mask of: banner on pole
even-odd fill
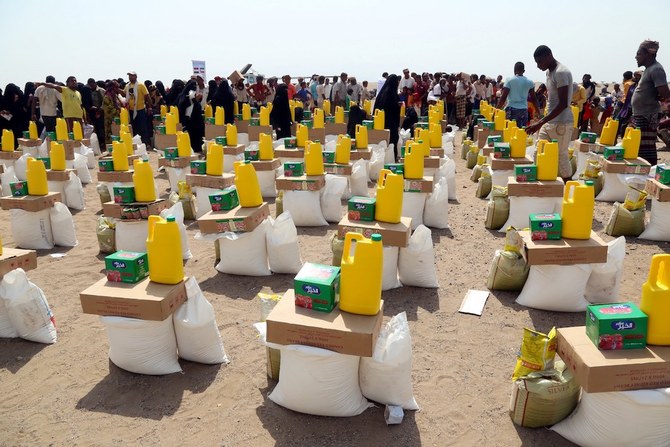
[[[206,73],[206,65],[205,61],[193,60],[192,59],[193,75],[198,75],[202,76],[205,82],[207,82]]]

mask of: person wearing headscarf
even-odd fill
[[[165,97],[166,104],[169,106],[177,106],[179,101],[180,97],[185,85],[183,81],[178,79],[174,79],[172,83],[169,93]]]
[[[281,84],[277,87],[270,118],[270,122],[273,128],[276,132],[277,139],[291,137],[291,125],[292,127],[291,114],[289,105],[288,88],[287,84]]]
[[[398,93],[400,79],[397,75],[393,74],[386,79],[381,90],[378,94],[374,104],[374,110],[384,110],[385,120],[384,127],[390,130],[390,137],[389,144],[393,144],[395,157],[396,161],[399,160],[398,141],[399,137],[400,115],[400,101]]]
[[[235,98],[228,82],[226,79],[222,79],[220,83],[217,87],[211,101],[211,104],[215,112],[216,107],[222,107],[224,111],[224,124],[234,124],[234,106]]]
[[[119,97],[120,89],[117,80],[111,80],[106,83],[102,105],[104,125],[104,133],[103,140],[105,144],[111,144],[111,125],[115,117],[119,117],[122,105]]]
[[[165,99],[167,95],[164,85],[159,79],[155,84],[157,95],[158,96],[160,97],[159,102],[160,100],[160,104],[166,104]]]
[[[208,92],[206,100],[207,104],[211,102],[213,97],[216,92],[217,88],[217,84],[215,80],[210,80],[208,83]]]
[[[197,81],[193,79],[187,83],[182,91],[178,102],[179,116],[184,130],[188,133],[193,151],[197,153],[202,153],[203,140],[205,133],[205,128],[203,112],[201,103],[202,97],[202,93],[197,92]]]
[[[13,131],[16,147],[18,144],[18,138],[22,138],[22,132],[28,129],[28,115],[24,112],[23,105],[23,93],[17,85],[11,83],[6,86],[4,93],[4,102],[3,109],[13,116],[11,118],[5,127]]]
[[[656,59],[659,46],[657,41],[645,40],[639,45],[635,58],[639,67],[644,65],[645,69],[632,95],[632,110],[634,126],[641,130],[641,140],[639,155],[653,165],[657,165],[657,153],[656,146],[657,134],[661,110],[660,99],[667,108],[670,97],[670,89],[668,88],[666,74],[663,67]]]
[[[32,82],[26,82],[24,89],[23,96],[23,108],[25,116],[26,124],[27,125],[32,116],[32,112],[36,99],[34,95],[35,93],[35,84]],[[38,134],[41,133],[41,123],[38,122]]]

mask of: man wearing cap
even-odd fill
[[[132,127],[134,135],[140,135],[143,143],[150,145],[150,133],[148,127],[148,118],[152,113],[152,105],[147,88],[144,84],[137,81],[137,74],[133,70],[127,73],[129,80],[121,94],[126,98],[128,107],[130,114]]]
[[[657,165],[657,156],[656,143],[661,107],[659,100],[665,103],[670,99],[670,90],[668,86],[664,68],[657,62],[656,57],[659,46],[657,41],[645,40],[640,45],[635,56],[638,66],[644,66],[645,69],[632,95],[633,124],[641,130],[641,140],[639,155],[653,165]]]

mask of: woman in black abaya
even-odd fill
[[[213,108],[215,113],[216,107],[223,107],[224,113],[224,124],[234,124],[234,106],[235,98],[227,80],[223,79],[217,88],[211,102]]]
[[[400,120],[400,110],[398,90],[400,79],[396,74],[391,74],[388,78],[378,94],[374,104],[374,110],[383,110],[385,113],[385,122],[384,127],[390,130],[390,139],[389,144],[394,144],[394,152],[396,161],[399,160],[398,154],[399,154],[398,144]]]
[[[204,117],[202,107],[200,101],[201,97],[201,93],[196,93],[197,85],[195,80],[190,80],[186,85],[181,93],[178,104],[180,121],[184,129],[189,135],[191,146],[194,152],[198,153],[202,153],[202,148],[205,131]]]
[[[270,114],[270,122],[273,128],[276,132],[276,137],[278,140],[281,138],[291,137],[291,127],[292,125],[288,94],[288,88],[286,84],[280,84],[277,88],[272,110]]]

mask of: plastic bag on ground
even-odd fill
[[[116,249],[120,250],[138,252],[147,252],[146,240],[148,236],[148,228],[147,221],[128,221],[119,219],[115,221],[116,225],[115,234],[115,241]]]
[[[507,188],[505,187],[493,186],[490,198],[486,209],[485,228],[495,230],[501,229],[509,217],[510,203],[507,193]]]
[[[670,202],[660,202],[656,199],[652,199],[651,204],[651,209],[650,218],[645,230],[639,235],[640,239],[644,239],[658,241],[670,241],[670,225],[667,223],[670,222]]]
[[[73,217],[67,206],[60,202],[56,202],[49,210],[53,237],[55,245],[66,247],[73,247],[78,245],[74,224]]]
[[[211,205],[209,201],[209,195],[218,191],[218,189],[198,186],[194,188],[194,192],[196,197],[196,215],[198,219],[208,212],[212,210]]]
[[[644,208],[632,211],[625,208],[621,203],[615,202],[613,207],[605,229],[605,233],[611,236],[629,236],[638,237],[644,231],[645,223],[645,210]]]
[[[2,295],[2,287],[0,283],[0,338],[16,338],[19,336],[17,331],[15,330],[10,318],[6,307],[4,298]]]
[[[65,182],[64,191],[64,199],[67,207],[76,210],[83,210],[85,207],[85,197],[81,181],[76,174],[70,171],[69,180]]]
[[[57,342],[57,336],[54,317],[43,291],[29,280],[23,269],[17,268],[5,274],[0,285],[0,296],[4,301],[5,309],[15,331],[21,338],[38,343],[51,344]]]
[[[257,171],[257,176],[261,190],[262,197],[267,198],[272,198],[276,197],[277,193],[275,184],[276,174],[276,170],[259,171],[261,170]]]
[[[395,163],[395,148],[394,144],[389,144],[385,149],[384,165],[385,164],[390,164]],[[401,147],[400,142],[399,142],[397,147]]]
[[[449,200],[457,200],[456,193],[456,165],[453,159],[448,158],[440,167],[436,170],[434,178],[434,183],[438,183],[441,178],[447,178],[447,183],[449,196]]]
[[[17,247],[28,249],[52,249],[54,246],[54,242],[49,209],[33,212],[16,209],[10,210],[11,216],[11,228],[14,241]]]
[[[270,269],[273,273],[297,274],[302,266],[298,242],[297,230],[291,216],[290,212],[284,212],[278,216],[276,220],[268,219],[268,228],[266,236],[268,258]]]
[[[583,312],[590,303],[584,297],[586,285],[592,270],[592,264],[579,264],[575,265],[531,265],[528,278],[520,294],[516,300],[516,304],[538,309],[562,312]]]
[[[614,202],[624,202],[630,186],[631,186],[644,190],[644,177],[640,175],[604,173],[602,190],[596,195],[595,200],[599,201]]]
[[[399,247],[391,246],[385,246],[383,249],[383,263],[382,286],[382,291],[390,290],[396,288],[401,287],[402,285],[398,277],[398,269]],[[340,258],[337,265],[341,265],[341,257],[343,249],[343,240],[341,240]]]
[[[381,170],[384,166],[386,147],[385,143],[383,147],[378,145],[373,145],[371,157],[369,165],[369,178],[373,181],[377,181]]]
[[[29,156],[28,154],[24,154],[18,159],[14,161],[14,172],[18,180],[25,181],[26,179],[27,159]]]
[[[164,218],[171,216],[175,217],[179,230],[181,238],[182,256],[183,260],[189,260],[192,256],[189,246],[188,237],[186,232],[186,228],[184,224],[184,215],[182,203],[178,201],[168,209],[164,210],[160,212],[160,216]]]
[[[206,364],[213,364],[228,363],[222,339],[217,324],[213,307],[203,294],[195,278],[191,277],[185,284],[188,299],[173,313],[173,320],[178,350],[178,354],[180,358],[194,362]]]
[[[629,301],[625,297],[621,297],[619,293],[620,284],[624,273],[624,260],[626,252],[626,242],[623,236],[608,243],[608,248],[607,263],[592,264],[592,271],[587,282],[584,295],[587,300],[592,304],[602,304]]]
[[[420,225],[414,232],[410,238],[408,247],[400,247],[399,259],[398,264],[399,278],[402,284],[406,286],[412,286],[428,288],[437,288],[438,286],[432,237],[432,231],[423,225]]]
[[[94,131],[90,137],[90,142],[91,148],[96,156],[101,154],[101,152],[99,140],[97,135]]]
[[[244,233],[224,233],[218,240],[220,251],[222,255],[220,261],[216,266],[216,270],[223,273],[252,276],[267,276],[271,274],[268,263],[268,259],[266,239],[267,228],[270,223],[266,220],[252,231]]]
[[[423,213],[423,224],[431,228],[444,229],[449,228],[448,219],[448,205],[449,193],[446,178],[441,177],[439,181],[434,183],[433,191],[426,200]]]
[[[329,224],[325,219],[322,212],[319,191],[284,191],[283,198],[283,210],[290,212],[296,226],[325,226]]]
[[[326,221],[336,223],[340,221],[343,215],[343,209],[341,199],[347,187],[347,178],[328,174],[325,175],[325,185],[321,192],[321,211]]]
[[[529,214],[552,213],[556,212],[560,213],[562,204],[562,197],[521,197],[513,196],[509,198],[509,213],[507,221],[501,226],[501,231],[505,232],[508,227],[523,228],[529,227]]]
[[[97,168],[97,162],[94,151],[89,147],[82,144],[77,150],[77,152],[86,157],[87,161],[87,165],[88,169],[93,169]]]
[[[164,375],[182,371],[178,361],[178,351],[172,315],[162,321],[152,321],[114,316],[101,316],[100,320],[106,328],[109,340],[109,358],[116,366],[127,371],[139,374],[154,375]]]
[[[88,162],[86,156],[80,154],[75,152],[74,167],[77,171],[77,174],[83,184],[87,184],[92,182],[92,178],[88,168]]]
[[[110,254],[116,252],[115,235],[115,226],[112,221],[104,216],[100,216],[98,219],[98,224],[96,230],[96,235],[98,240],[100,252]]]
[[[487,280],[487,288],[492,290],[518,291],[522,290],[529,273],[529,267],[524,259],[516,253],[502,250],[496,250],[489,272]]]
[[[412,230],[423,224],[423,218],[425,205],[428,193],[416,192],[403,192],[402,211],[402,216],[412,218]]]
[[[367,197],[369,196],[368,187],[368,175],[366,169],[365,161],[361,159],[354,162],[352,166],[352,173],[350,177],[351,196],[360,196]]]
[[[290,345],[281,347],[281,362],[279,383],[269,396],[270,400],[283,407],[302,413],[322,416],[341,417],[357,416],[372,405],[362,396],[359,384],[359,363],[360,357],[341,354],[320,348],[298,345]]]
[[[2,196],[11,196],[11,190],[10,183],[19,181],[15,173],[15,169],[11,166],[9,167],[5,166],[4,172],[0,174],[0,184],[2,188]]]
[[[360,363],[359,378],[362,394],[370,400],[383,404],[400,406],[405,410],[415,410],[419,409],[413,394],[412,377],[412,347],[410,331],[405,312],[402,312],[391,319],[381,330],[372,357],[362,357]]]
[[[190,168],[180,168],[166,167],[167,174],[171,192],[178,191],[178,182],[186,180],[186,174],[190,172]]]

